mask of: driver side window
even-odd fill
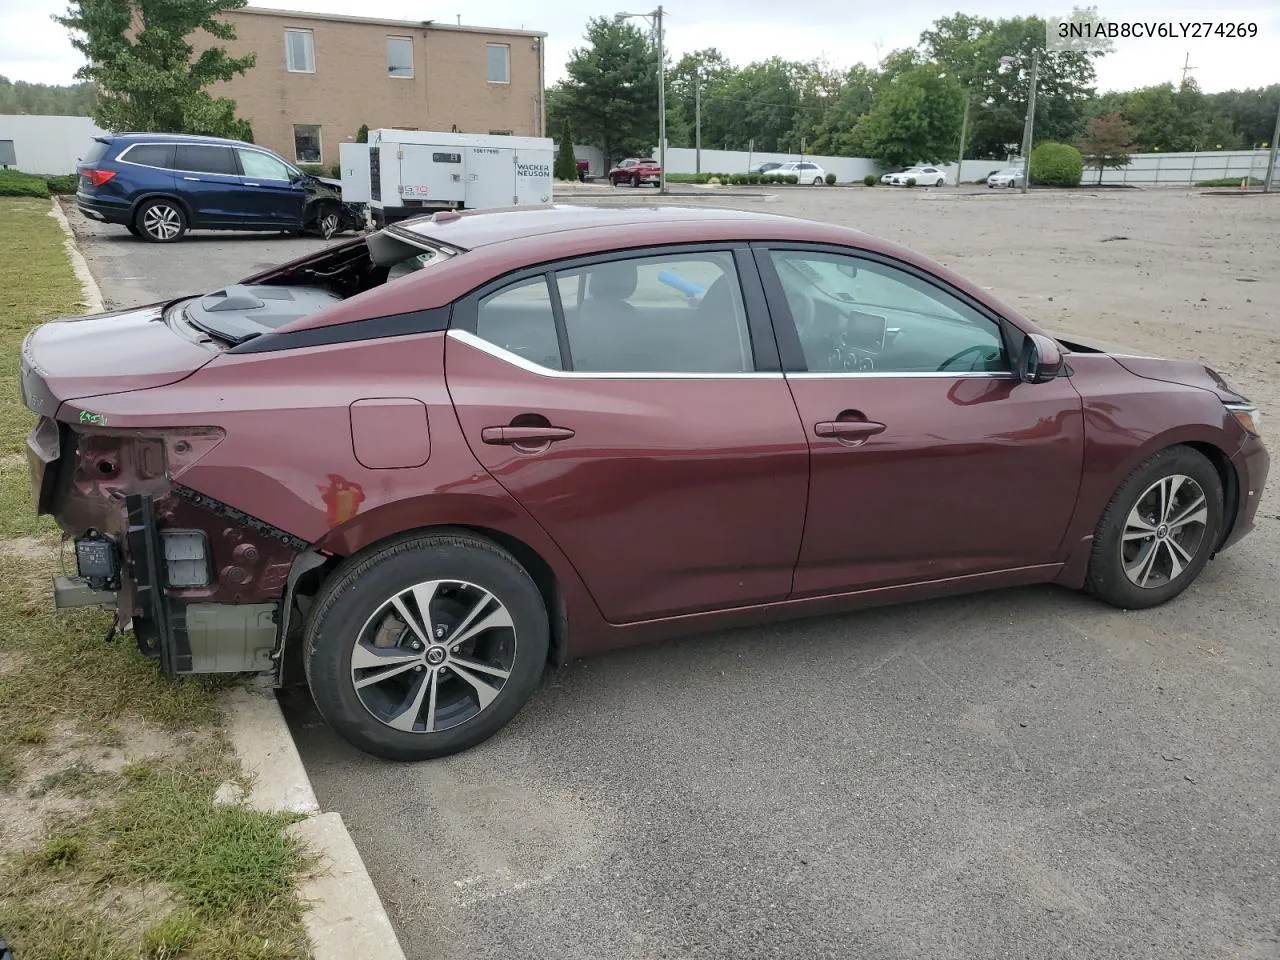
[[[776,250],[769,252],[796,328],[809,373],[945,373],[1004,372],[1010,369],[997,324],[955,296],[909,272],[879,262],[851,256],[803,251]]]

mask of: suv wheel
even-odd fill
[[[135,223],[142,237],[150,241],[159,243],[176,242],[184,236],[187,230],[187,219],[181,208],[176,202],[166,199],[155,199],[146,202],[140,207],[135,218]]]
[[[350,560],[330,577],[317,599],[307,627],[304,652],[308,680],[317,709],[342,737],[362,750],[392,760],[423,760],[447,755],[472,747],[496,733],[519,711],[535,689],[545,665],[549,642],[548,617],[542,598],[528,574],[509,553],[488,541],[465,534],[410,535]]]
[[[1140,609],[1158,605],[1178,595],[1197,578],[1208,561],[1221,532],[1223,517],[1223,490],[1218,472],[1205,456],[1186,445],[1165,449],[1138,466],[1119,488],[1102,517],[1095,532],[1086,588],[1096,597],[1124,609]]]
[[[328,206],[321,209],[314,225],[315,232],[326,240],[332,239],[340,230],[340,219],[337,208]]]

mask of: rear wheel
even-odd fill
[[[823,181],[821,177],[815,177],[812,182],[812,185],[817,186],[822,185]]]
[[[155,199],[146,202],[140,207],[135,218],[135,224],[143,238],[153,242],[166,243],[180,240],[187,230],[187,221],[181,207],[174,201],[166,199]]]
[[[1195,580],[1206,564],[1223,527],[1223,490],[1218,472],[1204,455],[1184,445],[1163,450],[1138,466],[1117,491],[1096,528],[1086,587],[1097,598],[1122,608],[1137,609],[1156,606],[1178,595]]]
[[[404,538],[348,563],[332,575],[318,598],[307,628],[304,652],[308,681],[318,710],[339,734],[359,749],[392,760],[420,760],[443,756],[469,748],[492,736],[518,712],[536,687],[546,661],[549,639],[547,614],[542,598],[526,571],[507,552],[488,541],[464,535],[423,535]]]

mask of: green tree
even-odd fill
[[[570,54],[565,81],[548,93],[548,113],[561,123],[567,118],[583,141],[600,146],[607,164],[629,154],[646,153],[658,145],[658,95],[656,47],[642,31],[630,22],[617,23],[612,18],[600,17],[588,21],[585,46],[575,48]]]
[[[247,0],[73,0],[65,14],[54,19],[71,32],[71,43],[89,61],[75,75],[96,85],[99,94],[91,116],[105,129],[195,133],[239,138],[249,132],[247,124],[235,116],[236,102],[224,97],[213,97],[206,88],[247,71],[256,62],[253,54],[232,58],[223,46],[213,45],[194,57],[189,35],[201,29],[220,41],[235,39],[233,27],[216,17],[222,12],[243,7]]]
[[[554,167],[554,177],[559,180],[568,181],[577,179],[577,166],[570,124],[566,117],[562,123],[560,142],[557,150]]]
[[[360,143],[368,143],[369,129],[368,124],[361,124],[356,135],[355,142]]]
[[[1090,118],[1087,122],[1086,132],[1082,145],[1083,162],[1086,166],[1097,167],[1099,185],[1105,169],[1123,167],[1129,162],[1134,140],[1134,130],[1118,112],[1107,115]]]
[[[825,111],[813,130],[811,151],[816,154],[852,156],[857,154],[857,145],[853,132],[859,119],[872,109],[881,77],[873,70],[858,63],[844,74],[837,93],[827,101]]]
[[[859,121],[854,135],[873,158],[889,167],[915,163],[935,163],[952,156],[959,138],[963,100],[962,88],[957,80],[947,76],[936,64],[924,64],[898,76],[882,90],[870,112]]]
[[[0,75],[0,114],[62,115],[67,116],[89,116],[94,102],[94,89],[90,83],[81,83],[64,86],[12,81]]]

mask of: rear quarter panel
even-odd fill
[[[1074,514],[1063,546],[1068,560],[1058,581],[1072,587],[1082,586],[1095,527],[1118,487],[1139,464],[1162,449],[1185,443],[1210,444],[1229,458],[1239,450],[1247,435],[1228,412],[1218,397],[1204,389],[1138,377],[1125,370],[1114,358],[1103,354],[1072,354],[1067,358],[1073,370],[1072,380],[1083,397],[1085,440],[1084,472]]]

